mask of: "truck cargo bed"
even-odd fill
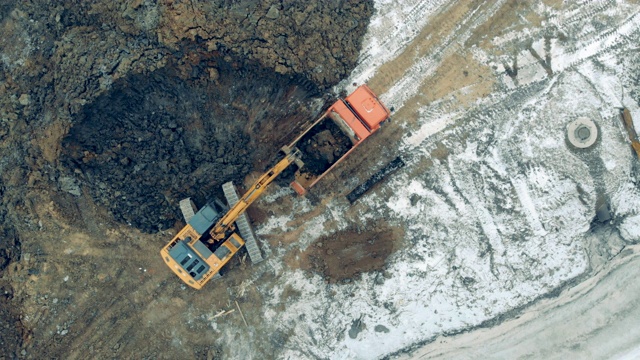
[[[301,172],[309,174],[313,176],[318,176],[324,173],[353,147],[352,140],[328,117],[326,116],[314,126],[295,144],[302,154],[301,159],[304,163],[304,165]]]
[[[380,128],[380,124],[387,120],[389,116],[389,110],[381,104],[377,98],[366,85],[362,85],[345,99],[339,99],[307,130],[296,139],[288,148],[297,148],[301,153],[301,161],[305,164],[296,171],[295,178],[291,185],[298,194],[302,195],[334,167],[338,164],[362,142]]]

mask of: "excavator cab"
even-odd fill
[[[190,199],[186,199],[180,202],[180,206],[187,223],[160,252],[163,259],[168,267],[185,283],[195,289],[201,289],[203,285],[219,273],[220,269],[231,260],[240,249],[247,244],[255,244],[247,249],[249,255],[254,262],[263,260],[244,214],[247,207],[260,197],[270,183],[291,164],[295,163],[300,167],[299,149],[286,147],[282,149],[286,156],[259,178],[239,200],[236,191],[231,182],[225,183],[222,187],[230,207],[228,211],[220,201],[210,202],[196,213]]]
[[[217,265],[212,255],[223,260],[229,251],[222,241],[212,244],[207,243],[211,238],[209,231],[229,209],[217,198],[205,205],[188,219],[187,224],[161,252],[165,261],[180,278],[191,286],[196,286],[211,275],[213,265]],[[238,244],[238,248],[242,245]]]
[[[214,199],[201,208],[188,222],[195,231],[200,234],[205,234],[227,210],[227,209],[222,203],[219,199]]]

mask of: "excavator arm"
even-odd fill
[[[270,183],[274,181],[278,176],[294,162],[300,163],[300,154],[299,150],[295,148],[292,149],[284,147],[283,150],[286,156],[258,179],[239,200],[213,227],[210,231],[211,239],[208,241],[211,243],[223,240],[227,238],[228,234],[234,230],[234,224],[240,215],[244,213],[251,204],[260,197]]]

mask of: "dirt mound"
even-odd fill
[[[302,255],[301,267],[322,273],[330,284],[352,278],[360,273],[383,269],[387,259],[393,252],[396,244],[402,237],[402,229],[379,226],[374,229],[366,230],[351,228],[321,238]]]
[[[188,80],[170,68],[160,70],[148,75],[133,75],[117,82],[110,91],[84,107],[63,143],[65,162],[71,170],[79,170],[78,181],[85,185],[96,202],[107,207],[118,221],[126,222],[146,232],[151,232],[170,227],[181,218],[177,204],[181,198],[191,197],[200,205],[214,196],[221,197],[220,184],[232,180],[239,184],[259,160],[269,160],[284,143],[281,120],[289,127],[311,115],[312,111],[298,108],[310,94],[290,78],[251,68],[235,69],[232,63],[217,61],[214,67],[207,65],[214,77],[204,72],[204,68],[197,65],[191,66]],[[297,115],[293,120],[287,113]]]
[[[362,37],[365,33],[369,19],[375,9],[372,0],[321,1],[316,2],[294,1],[206,1],[194,0],[189,2],[169,1],[159,1],[156,10],[141,6],[131,12],[131,18],[137,19],[132,26],[143,31],[147,25],[145,13],[158,12],[163,20],[158,22],[156,30],[160,41],[172,48],[183,39],[204,41],[211,50],[223,46],[244,58],[257,61],[265,67],[282,74],[302,74],[320,87],[328,87],[345,77],[356,62]]]

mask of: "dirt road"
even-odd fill
[[[637,358],[640,353],[640,332],[636,324],[640,314],[638,303],[640,287],[635,279],[639,276],[640,250],[637,245],[626,249],[602,269],[590,278],[553,299],[543,300],[525,311],[521,316],[493,328],[473,331],[462,335],[436,338],[432,343],[408,355],[394,357],[398,359],[471,359],[480,358],[491,359],[540,358],[553,359],[590,357],[591,358],[611,358],[630,359]]]

